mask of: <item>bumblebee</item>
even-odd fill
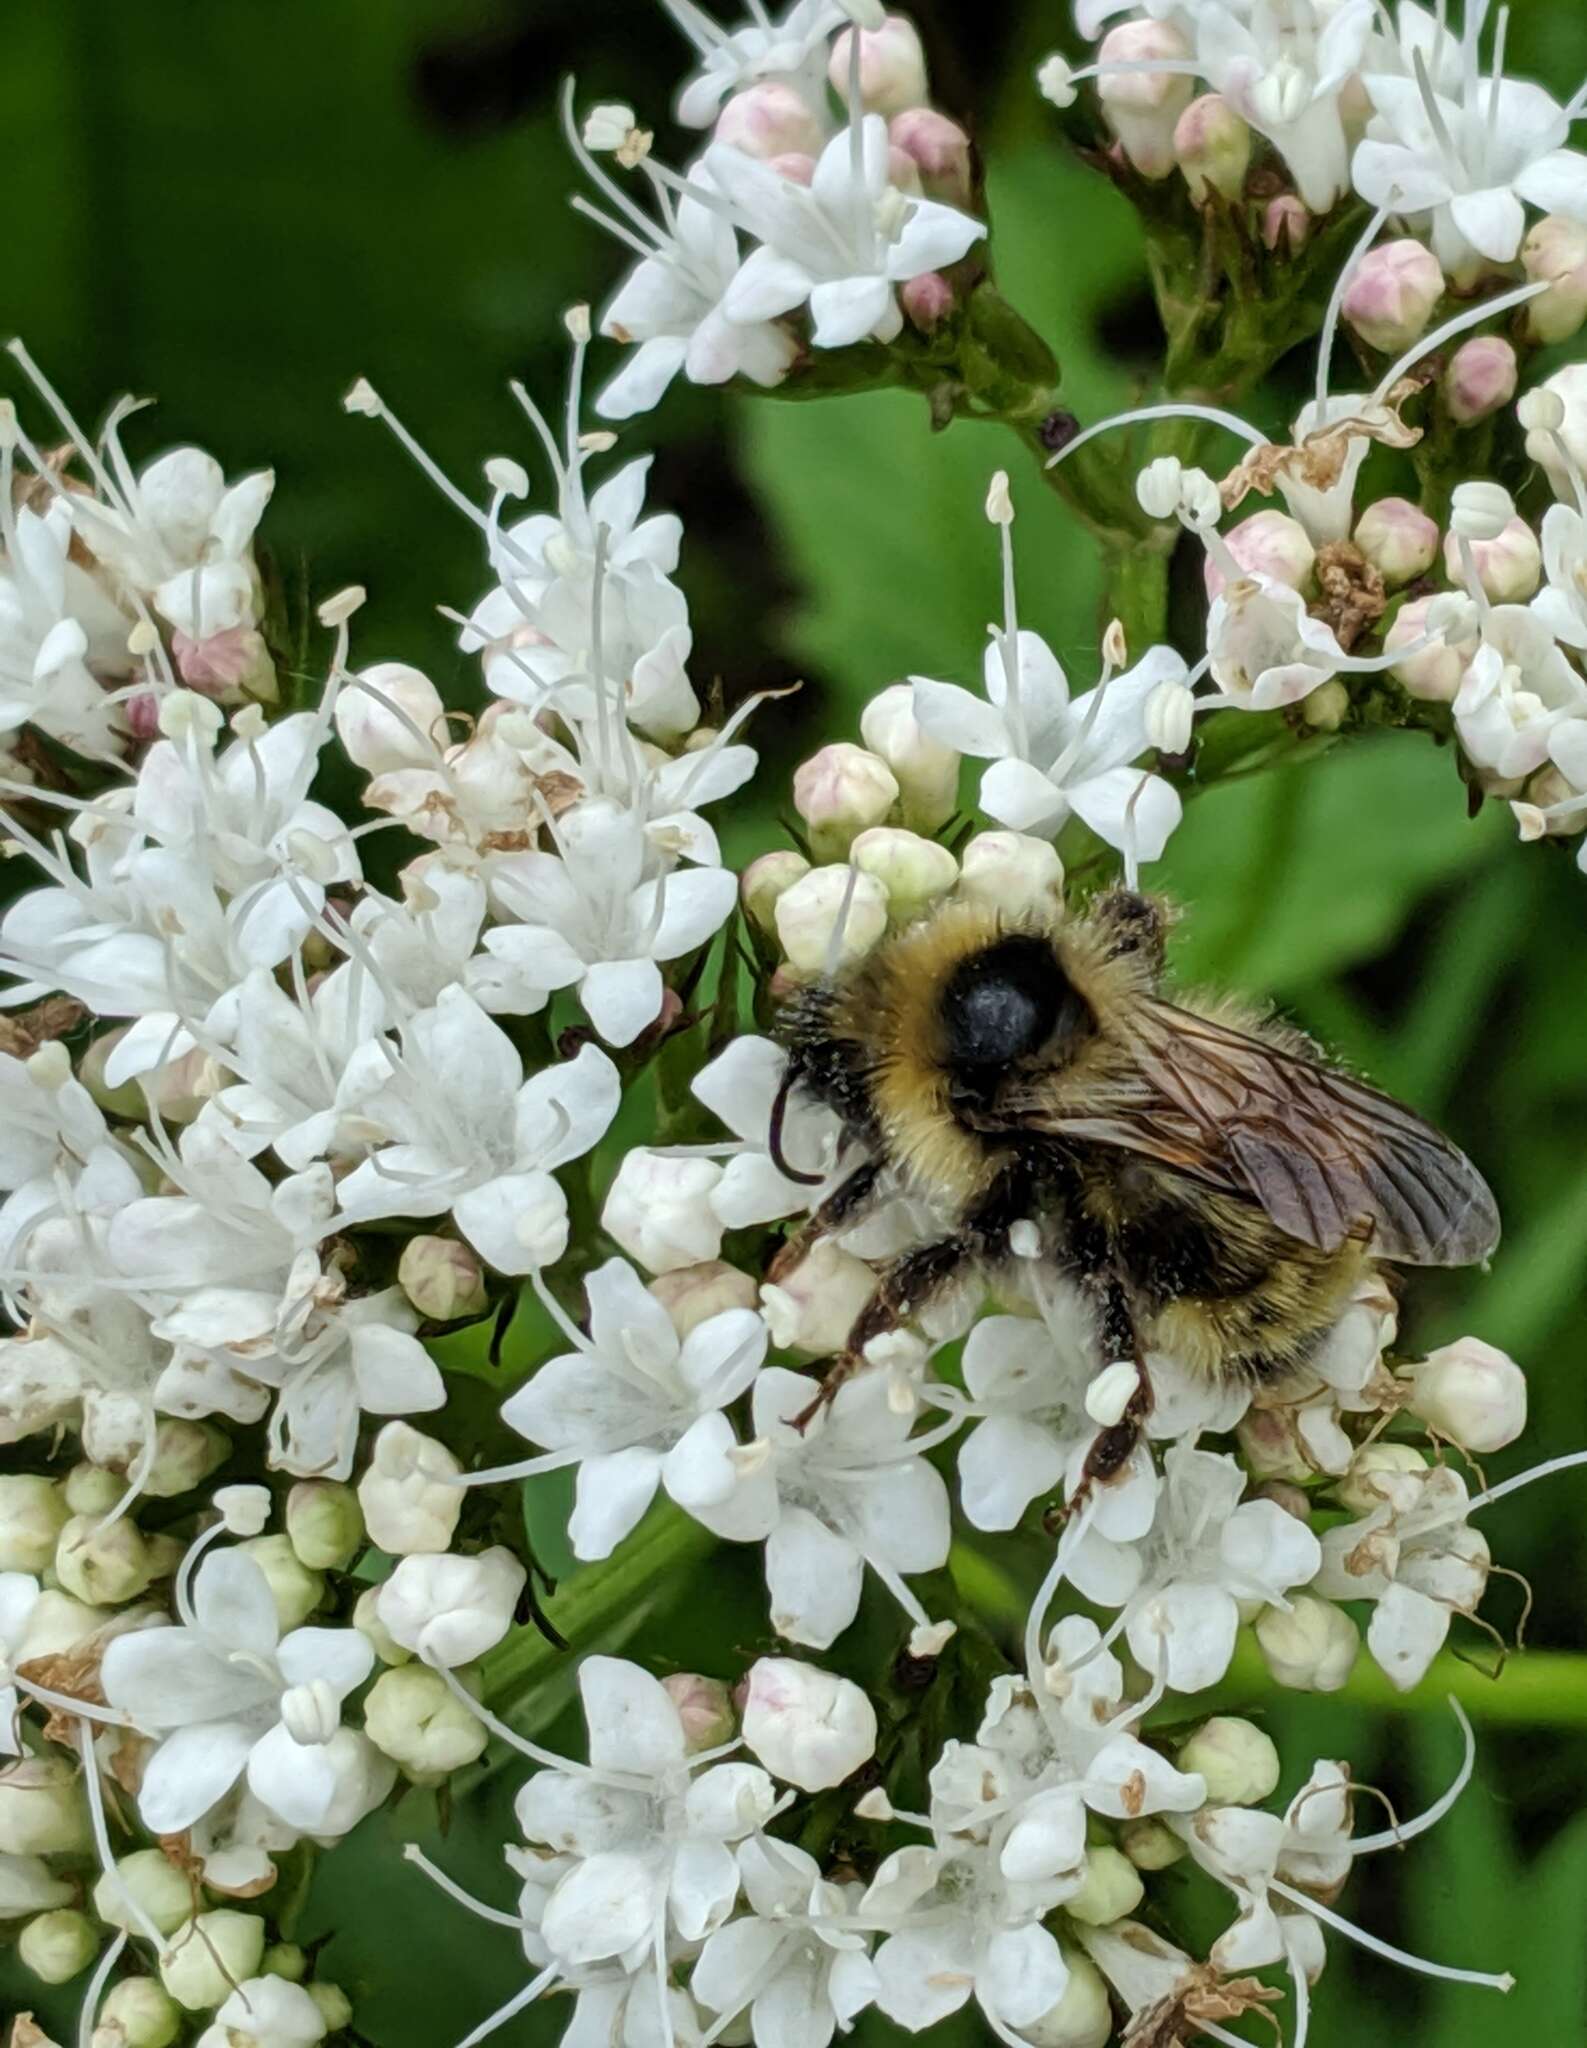
[[[784,1267],[820,1236],[854,1225],[884,1192],[905,1191],[943,1219],[941,1233],[905,1251],[886,1268],[826,1382],[829,1389],[858,1363],[868,1342],[916,1314],[971,1266],[989,1270],[1030,1252],[1078,1284],[1093,1306],[1100,1361],[1134,1359],[1140,1382],[1123,1421],[1098,1435],[1087,1476],[1104,1480],[1127,1459],[1152,1399],[1144,1357],[1156,1350],[1217,1379],[1273,1384],[1300,1370],[1328,1336],[1364,1278],[1381,1265],[1456,1266],[1483,1261],[1498,1243],[1499,1217],[1489,1188],[1464,1154],[1413,1112],[1333,1066],[1304,1035],[1231,998],[1195,993],[1164,996],[1166,906],[1121,888],[1078,910],[1010,917],[970,904],[952,903],[897,933],[855,964],[798,992],[778,1018],[789,1066],[771,1129],[774,1155],[790,1090],[829,1106],[842,1119],[851,1168],[778,1257]]]

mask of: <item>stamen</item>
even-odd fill
[[[1309,1913],[1335,1932],[1366,1950],[1415,1973],[1447,1981],[1460,1982],[1507,1992],[1514,1987],[1514,1977],[1508,1973],[1496,1975],[1434,1963],[1393,1946],[1334,1912],[1306,1893],[1276,1878],[1269,1879],[1269,1889],[1289,1903]]]
[[[1387,218],[1395,209],[1398,187],[1390,192],[1389,201],[1375,211],[1336,280],[1320,334],[1315,385],[1315,407],[1318,427],[1327,424],[1328,388],[1332,355],[1344,299],[1357,271],[1372,247]]]
[[[439,1889],[475,1916],[494,1924],[522,1933],[524,1923],[520,1915],[509,1913],[487,1905],[454,1880],[428,1857],[415,1842],[406,1842],[401,1850],[404,1860],[418,1867]]]
[[[1369,1854],[1391,1847],[1399,1847],[1435,1826],[1454,1805],[1468,1785],[1474,1767],[1476,1748],[1474,1733],[1468,1717],[1457,1699],[1451,1694],[1448,1702],[1455,1715],[1464,1739],[1464,1755],[1457,1775],[1443,1795],[1421,1814],[1377,1834],[1352,1839],[1349,1845],[1352,1856]]]
[[[1049,459],[1046,468],[1052,469],[1067,461],[1078,449],[1101,434],[1123,426],[1165,419],[1194,419],[1222,427],[1237,435],[1250,446],[1260,448],[1269,445],[1266,437],[1237,416],[1217,408],[1191,404],[1165,404],[1134,409],[1114,415],[1082,431]]]

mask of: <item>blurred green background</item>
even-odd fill
[[[364,373],[465,488],[496,452],[535,460],[504,382],[520,375],[545,402],[561,391],[563,307],[611,288],[621,254],[565,204],[575,182],[552,118],[557,81],[575,71],[583,97],[624,96],[660,128],[685,49],[658,7],[552,0],[15,0],[6,10],[8,242],[5,318],[88,416],[125,389],[160,399],[125,435],[137,459],[192,437],[236,469],[273,462],[279,482],[264,534],[322,595],[351,580],[369,587],[355,655],[412,659],[464,695],[471,687],[437,605],[467,606],[483,586],[474,538],[380,429],[341,414],[341,392]],[[1493,1274],[1430,1278],[1409,1290],[1405,1336],[1417,1348],[1471,1329],[1513,1351],[1532,1376],[1533,1424],[1489,1477],[1587,1442],[1587,885],[1558,845],[1522,850],[1497,810],[1468,823],[1452,760],[1422,739],[1387,737],[1197,799],[1160,875],[1189,908],[1179,953],[1185,971],[1256,989],[1457,1136],[1493,1179],[1507,1223]],[[971,679],[997,593],[993,544],[979,511],[991,467],[1013,468],[1023,613],[1089,681],[1100,579],[1089,545],[999,430],[962,424],[934,439],[917,403],[889,396],[794,407],[679,389],[623,445],[657,452],[652,501],[683,511],[700,680],[721,675],[730,698],[799,676],[808,688],[760,726],[766,765],[733,850],[770,831],[795,749],[854,732],[864,696],[910,669]],[[1587,1667],[1547,1664],[1478,1688],[1479,1778],[1437,1837],[1357,1873],[1341,1908],[1406,1946],[1520,1979],[1511,1998],[1426,1986],[1337,1946],[1317,1998],[1312,2039],[1325,2048],[1581,2041],[1587,2019]],[[1030,83],[1031,61],[1062,32],[1055,8],[920,5],[939,101],[969,124],[985,152],[1000,282],[1064,357],[1067,400],[1084,415],[1129,401],[1157,345],[1132,215],[1108,186],[1064,160]],[[435,1818],[417,1795],[322,1867],[304,1923],[356,2000],[358,2031],[378,2048],[444,2048],[522,1981],[511,1937],[466,1920],[394,1857],[392,1844]],[[647,1584],[642,1550],[617,1612],[577,1648],[626,1643],[658,1663],[729,1671],[767,1644],[754,1558],[728,1551]],[[1338,1755],[1412,1811],[1445,1782],[1459,1750],[1447,1710],[1431,1687],[1408,1708],[1280,1699],[1273,1717],[1293,1784],[1316,1753]],[[1587,1476],[1576,1474],[1502,1504],[1484,1522],[1497,1557],[1532,1582],[1534,1644],[1587,1655]],[[1517,0],[1509,65],[1569,93],[1587,69],[1587,13],[1578,0]],[[511,1771],[478,1785],[440,1853],[501,1904],[510,1894],[489,1840],[510,1835]],[[575,1746],[567,1660],[547,1659],[519,1718]],[[561,2024],[557,2007],[505,2028],[504,2043],[549,2043]],[[1509,1633],[1522,1593],[1496,1578],[1487,1608]],[[77,1990],[40,2004],[64,2029]],[[556,1608],[577,1629],[578,1579]]]

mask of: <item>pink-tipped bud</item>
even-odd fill
[[[1243,189],[1252,149],[1251,129],[1220,94],[1208,93],[1193,99],[1180,116],[1173,133],[1174,154],[1193,201],[1199,205],[1215,193],[1229,199],[1237,198]]]
[[[409,1239],[400,1256],[397,1277],[400,1288],[419,1315],[436,1322],[448,1322],[483,1313],[488,1303],[481,1262],[472,1249],[460,1241],[435,1235],[422,1235]]]
[[[731,1741],[736,1733],[737,1723],[729,1687],[722,1681],[694,1673],[676,1673],[663,1677],[661,1684],[677,1711],[683,1727],[686,1753],[694,1755]]]
[[[1403,239],[1373,248],[1361,262],[1344,295],[1341,316],[1368,346],[1385,354],[1397,354],[1414,344],[1425,332],[1447,285],[1442,268],[1433,253],[1417,240]]]
[[[775,912],[776,901],[788,889],[810,872],[811,864],[803,855],[792,849],[778,849],[754,859],[740,877],[740,899],[752,923],[768,937],[776,937]]]
[[[1550,289],[1529,302],[1526,308],[1527,330],[1532,339],[1547,346],[1573,338],[1587,319],[1587,224],[1551,214],[1535,224],[1522,246],[1521,261],[1530,281],[1549,283]]]
[[[1426,573],[1436,561],[1440,537],[1437,523],[1406,499],[1391,496],[1377,501],[1365,509],[1353,535],[1354,543],[1368,563],[1378,570],[1389,588],[1400,588]]]
[[[238,625],[196,641],[177,630],[172,635],[172,656],[178,675],[185,685],[210,697],[232,699],[247,693],[272,702],[277,695],[273,666],[263,636],[251,625]]]
[[[807,187],[812,185],[816,160],[814,156],[803,152],[785,152],[768,160],[768,167],[791,182]]]
[[[1175,129],[1195,90],[1192,78],[1179,72],[1128,69],[1101,73],[1096,86],[1103,111],[1128,161],[1144,177],[1160,181],[1176,169]],[[1191,57],[1190,46],[1180,31],[1167,21],[1142,20],[1126,22],[1110,31],[1099,48],[1100,63],[1134,66],[1157,58],[1180,63]]]
[[[1518,365],[1514,347],[1502,336],[1481,336],[1465,342],[1454,354],[1445,373],[1443,390],[1450,417],[1457,425],[1466,426],[1480,422],[1514,399],[1518,382]]]
[[[904,152],[914,163],[924,195],[963,209],[969,206],[972,194],[971,148],[967,133],[951,119],[929,107],[917,106],[898,114],[888,126],[891,148]]]
[[[924,104],[929,93],[925,55],[913,23],[901,15],[887,15],[878,30],[860,30],[859,89],[864,111],[891,116]],[[847,29],[835,39],[827,72],[833,89],[846,104],[850,92],[854,28]]]
[[[142,691],[125,700],[122,706],[122,713],[130,738],[139,743],[152,741],[159,736],[159,697],[152,691]],[[12,773],[8,760],[6,772]]]
[[[1410,1369],[1412,1411],[1439,1433],[1476,1455],[1486,1455],[1501,1450],[1517,1439],[1526,1426],[1528,1389],[1521,1368],[1506,1354],[1476,1337],[1467,1336],[1430,1354],[1428,1358]]]
[[[932,334],[952,313],[956,304],[952,286],[940,272],[929,271],[907,281],[900,289],[899,296],[902,310],[912,326],[923,334]]]
[[[758,1283],[751,1275],[720,1260],[710,1259],[661,1274],[648,1283],[648,1292],[662,1304],[680,1341],[702,1322],[730,1310],[756,1308],[759,1298]]]
[[[808,1792],[824,1790],[840,1784],[874,1756],[878,1730],[875,1711],[865,1693],[849,1679],[794,1659],[762,1658],[751,1669],[743,1709],[743,1737],[748,1748],[777,1778]]]
[[[1498,604],[1523,604],[1535,594],[1542,580],[1542,559],[1539,541],[1528,524],[1517,515],[1511,518],[1493,538],[1463,540],[1453,531],[1445,541],[1445,566],[1453,583],[1465,584],[1465,548],[1469,546],[1481,587],[1491,602]]]
[[[899,785],[889,766],[878,756],[849,742],[836,742],[821,749],[795,770],[792,785],[794,806],[806,825],[811,849],[819,860],[841,859],[858,833],[885,821],[899,800]]]
[[[1281,193],[1269,202],[1264,212],[1261,232],[1264,245],[1269,251],[1286,256],[1298,253],[1309,239],[1313,217],[1297,194]]]
[[[1453,702],[1476,650],[1476,642],[1439,640],[1413,654],[1407,654],[1389,671],[1413,697],[1430,702]],[[1430,596],[1404,605],[1396,616],[1384,640],[1386,653],[1414,646],[1428,636],[1430,614],[1437,599]]]
[[[1271,509],[1256,513],[1233,527],[1224,538],[1239,567],[1249,575],[1265,576],[1299,591],[1315,567],[1315,547],[1302,524],[1287,514]],[[1209,554],[1203,567],[1208,598],[1215,599],[1224,592],[1226,577]]]
[[[768,78],[728,98],[717,119],[714,139],[733,146],[762,162],[790,153],[813,156],[820,153],[824,139],[820,124],[805,97],[793,85]]]

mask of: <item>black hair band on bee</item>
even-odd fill
[[[768,1127],[767,1148],[773,1166],[787,1178],[799,1184],[811,1186],[820,1185],[826,1177],[822,1174],[803,1171],[792,1166],[785,1157],[782,1144],[785,1115],[794,1077],[791,1067],[785,1073],[773,1102]]]

